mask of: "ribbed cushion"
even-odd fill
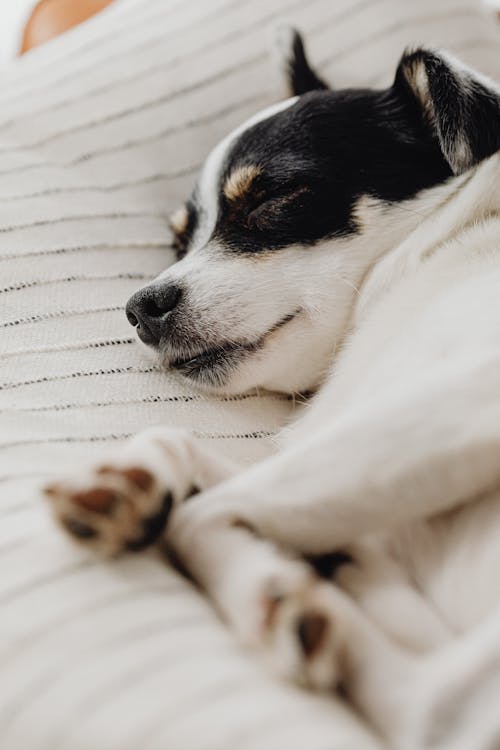
[[[340,703],[312,696],[277,682],[238,649],[201,596],[153,554],[106,564],[99,562],[61,537],[34,487],[62,470],[103,453],[107,446],[156,422],[191,428],[220,449],[249,462],[267,454],[276,432],[293,411],[290,400],[262,393],[227,400],[202,397],[158,369],[154,360],[137,342],[122,310],[127,297],[172,262],[166,217],[188,193],[203,157],[224,133],[273,99],[265,29],[280,20],[292,21],[306,31],[311,57],[336,85],[388,83],[403,46],[424,41],[451,49],[489,74],[499,74],[498,34],[493,21],[485,20],[473,0],[309,0],[122,0],[79,28],[0,72],[0,359],[0,745],[3,750],[287,750],[373,749],[375,741]]]

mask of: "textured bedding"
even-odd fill
[[[122,0],[86,24],[0,72],[0,747],[4,750],[300,750],[361,750],[378,747],[377,741],[340,702],[314,696],[277,681],[237,647],[201,596],[153,553],[110,563],[98,562],[57,532],[35,488],[55,474],[96,456],[137,430],[159,423],[190,428],[228,454],[252,463],[273,449],[273,437],[297,407],[287,398],[258,392],[230,399],[204,398],[158,368],[154,359],[136,340],[122,310],[126,299],[173,260],[166,218],[189,192],[202,158],[224,133],[276,97],[267,46],[267,28],[281,20],[294,22],[304,30],[312,59],[337,86],[387,84],[403,46],[423,41],[448,48],[492,76],[500,77],[498,32],[493,21],[483,16],[474,0],[256,0]]]

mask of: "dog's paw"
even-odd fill
[[[43,491],[50,502],[56,517],[67,532],[79,541],[87,544],[103,555],[114,555],[123,551],[139,551],[153,544],[163,534],[173,503],[184,499],[187,493],[185,434],[174,430],[147,431],[127,444],[111,458],[46,486]]]
[[[80,541],[90,544],[98,551],[106,555],[113,555],[125,550],[140,550],[154,543],[165,528],[173,500],[172,492],[159,481],[149,469],[140,464],[121,465],[116,463],[106,463],[81,473],[79,477],[58,481],[43,489],[51,502],[57,518],[68,533]]]
[[[304,686],[323,691],[335,690],[342,681],[345,650],[344,646],[347,635],[341,613],[336,605],[335,591],[331,585],[321,582],[312,575],[294,584],[282,578],[271,578],[264,584],[261,600],[261,642],[268,659],[280,674]]]
[[[230,586],[235,593],[231,606],[225,608],[226,614],[243,645],[260,655],[268,668],[277,675],[300,685],[320,691],[331,691],[336,689],[342,681],[345,662],[345,646],[348,635],[342,606],[337,606],[337,592],[333,585],[320,580],[306,563],[289,558],[281,557],[266,565],[267,570],[250,576],[246,580],[241,577]],[[261,567],[256,559],[255,568]]]

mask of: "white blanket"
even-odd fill
[[[122,310],[128,296],[172,261],[166,217],[188,193],[203,156],[224,133],[273,99],[266,31],[279,20],[293,21],[305,32],[312,58],[336,85],[388,83],[403,46],[424,41],[447,47],[491,75],[500,74],[498,35],[494,22],[483,17],[475,0],[237,0],[122,0],[79,28],[0,72],[0,747],[4,750],[286,750],[360,750],[377,747],[376,741],[339,701],[322,699],[276,681],[237,647],[200,595],[152,553],[107,564],[96,561],[57,532],[35,488],[41,481],[97,455],[131,433],[158,422],[195,429],[223,450],[250,462],[270,451],[274,435],[294,408],[287,398],[255,393],[229,400],[203,398],[158,369],[154,360],[137,342]]]

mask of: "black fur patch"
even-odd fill
[[[72,518],[64,518],[62,522],[67,531],[78,539],[87,540],[98,537],[98,533],[96,529],[84,523]]]
[[[155,542],[160,536],[165,528],[172,505],[173,499],[171,494],[167,493],[164,498],[160,510],[155,514],[143,520],[142,525],[142,535],[136,539],[131,540],[126,543],[127,550],[135,552],[143,550]]]
[[[308,90],[295,104],[250,127],[237,139],[227,156],[220,180],[218,218],[212,239],[234,252],[245,253],[265,252],[293,245],[310,246],[325,239],[353,234],[361,230],[356,221],[355,206],[360,197],[367,196],[389,203],[406,200],[480,161],[500,148],[500,97],[467,72],[455,67],[443,56],[423,49],[402,55],[392,87],[384,90],[352,89],[329,91],[319,78],[307,81],[309,68],[300,38],[297,34],[294,67],[298,91]],[[240,201],[231,201],[224,195],[223,186],[231,173],[245,167],[257,168],[258,174]],[[196,191],[192,202],[196,208]]]
[[[314,568],[318,576],[329,580],[333,580],[339,567],[346,564],[354,564],[355,562],[354,558],[348,553],[342,550],[336,550],[338,551],[317,556],[309,556],[306,558],[308,563]]]
[[[228,155],[221,181],[219,211],[213,238],[233,252],[244,253],[266,252],[295,244],[309,246],[328,238],[345,236],[358,231],[354,209],[357,200],[364,195],[390,202],[405,200],[423,189],[443,181],[453,173],[437,142],[416,112],[414,104],[393,87],[383,91],[357,90],[317,91],[304,95],[292,106],[251,127],[240,136]],[[261,170],[242,200],[235,205],[223,196],[222,186],[232,170],[245,165],[257,165]]]

